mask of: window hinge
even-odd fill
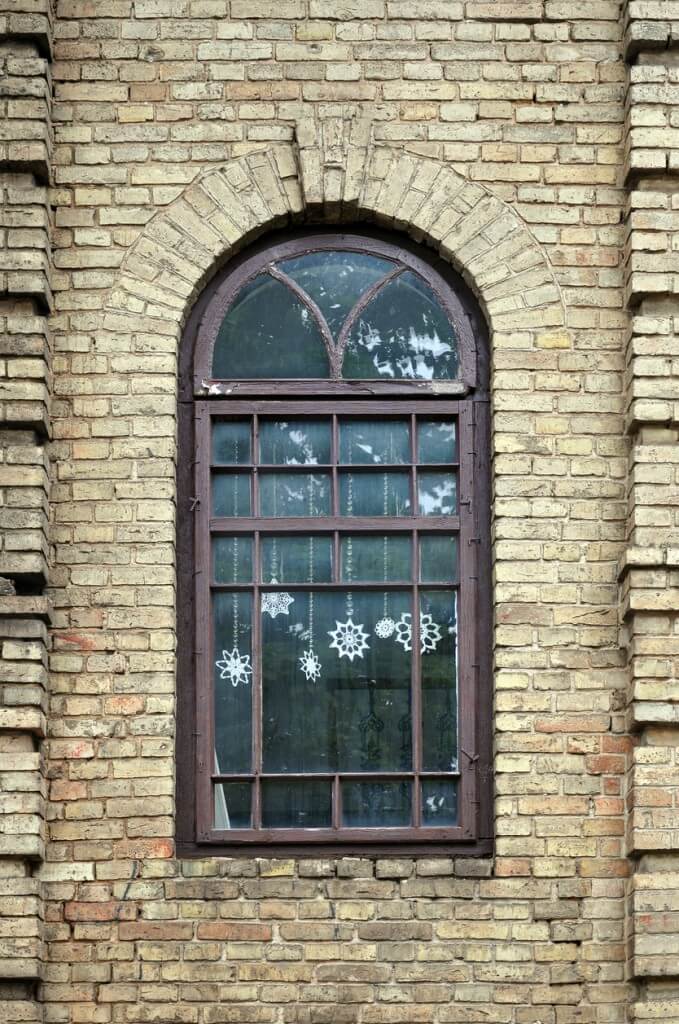
[[[200,505],[200,498],[196,497],[192,497],[188,500],[190,501],[189,511],[194,512]]]
[[[468,543],[469,545],[476,544],[481,544],[482,542],[480,537],[472,537],[468,539]]]

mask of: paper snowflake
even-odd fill
[[[294,598],[287,592],[268,592],[262,595],[261,606],[262,614],[266,612],[273,618],[280,614],[289,615],[289,606],[294,602]]]
[[[420,652],[424,654],[434,651],[441,639],[441,629],[433,620],[431,615],[425,614],[420,616]],[[410,613],[404,613],[395,627],[396,637],[396,643],[401,644],[407,653],[412,650],[412,622]]]
[[[412,636],[411,613],[403,613],[399,621],[395,625],[395,642],[401,645],[407,653],[412,650]]]
[[[396,623],[392,618],[385,616],[376,623],[375,628],[375,633],[378,638],[383,639],[391,637],[396,629]]]
[[[363,624],[355,624],[350,617],[344,624],[336,620],[336,630],[327,632],[333,640],[329,647],[337,649],[339,657],[347,656],[351,662],[357,656],[363,659],[363,651],[369,649],[369,645],[365,642],[369,634],[363,631]]]
[[[311,680],[315,682],[321,677],[321,663],[312,648],[305,650],[299,660],[301,669],[307,681]]]
[[[240,683],[249,684],[252,673],[249,655],[241,655],[235,646],[230,652],[222,651],[222,659],[215,662],[216,666],[220,671],[220,678],[229,680],[234,688]]]
[[[434,622],[430,614],[420,615],[420,637],[421,653],[424,654],[435,650],[441,639],[441,631],[439,625]]]

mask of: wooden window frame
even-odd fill
[[[187,323],[180,354],[178,501],[177,853],[185,857],[211,854],[252,856],[278,849],[287,855],[394,854],[488,855],[492,851],[490,529],[488,362],[485,323],[468,289],[447,264],[424,256],[420,249],[376,232],[360,230],[360,234],[331,231],[293,236],[254,247],[238,258],[198,300]],[[459,518],[412,516],[368,522],[335,514],[329,518],[296,520],[228,520],[227,533],[270,527],[279,532],[370,532],[459,530],[459,649],[459,826],[379,829],[237,829],[237,837],[212,829],[212,646],[208,610],[210,566],[209,538],[216,525],[209,512],[209,425],[215,417],[278,415],[342,416],[411,416],[455,416],[458,421]],[[217,381],[209,376],[214,341],[222,318],[239,289],[265,264],[306,252],[341,247],[395,257],[417,271],[434,290],[454,324],[460,343],[460,380],[450,381],[342,381],[333,366],[334,379],[306,381]],[[419,688],[413,683],[413,773],[355,773],[361,779],[417,777],[419,741]],[[256,676],[258,632],[253,615],[253,717],[255,732],[261,682]],[[414,595],[429,585],[417,583],[416,564],[409,586]],[[413,643],[413,680],[419,652]],[[303,778],[325,777],[311,772]]]

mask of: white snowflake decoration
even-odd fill
[[[396,629],[396,623],[392,618],[385,616],[376,623],[375,628],[375,633],[378,638],[383,639],[391,637]]]
[[[302,655],[299,660],[302,671],[307,681],[311,680],[315,682],[321,677],[321,664],[319,659],[311,647],[302,653]]]
[[[289,615],[289,607],[294,602],[294,598],[287,592],[268,592],[262,595],[261,608],[263,615],[266,611],[272,618],[276,618],[280,614]]]
[[[424,654],[435,650],[441,639],[441,631],[439,625],[434,622],[430,614],[420,615],[420,633],[421,653]]]
[[[411,613],[404,613],[395,625],[395,642],[403,646],[405,652],[409,652],[412,648],[412,636]]]
[[[351,617],[344,624],[336,620],[336,630],[327,632],[333,640],[329,647],[337,649],[339,657],[347,656],[352,663],[356,656],[363,658],[363,651],[370,648],[366,641],[369,635],[363,629],[363,624],[355,624]]]
[[[222,659],[215,662],[216,666],[220,671],[220,678],[229,680],[234,688],[240,683],[249,684],[252,673],[249,655],[241,655],[235,646],[230,652],[222,651]]]
[[[422,655],[435,650],[442,637],[439,625],[434,622],[431,615],[425,614],[420,616],[420,648]],[[407,653],[412,650],[412,625],[410,613],[404,613],[395,627],[396,637],[396,643],[401,644]]]

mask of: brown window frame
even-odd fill
[[[180,354],[180,455],[178,465],[178,521],[177,852],[182,855],[255,855],[279,848],[289,855],[416,853],[489,854],[492,846],[491,706],[490,530],[488,348],[484,321],[470,292],[450,267],[406,242],[360,228],[356,232],[318,231],[256,245],[234,261],[200,297],[187,322]],[[212,532],[309,531],[310,519],[233,519],[220,523],[209,515],[210,423],[216,418],[280,414],[339,416],[410,416],[455,416],[458,421],[459,517],[416,516],[364,521],[337,515],[313,520],[313,532],[416,532],[459,531],[459,649],[459,826],[368,829],[333,829],[238,829],[237,836],[212,828],[212,711],[213,693],[209,604],[210,582],[209,538]],[[332,363],[330,380],[233,381],[213,380],[210,375],[214,339],[227,309],[244,282],[269,263],[306,252],[339,247],[356,249],[401,261],[421,275],[434,290],[455,327],[460,343],[460,372],[458,381],[341,380],[339,363]],[[416,670],[419,644],[413,642],[413,772],[359,774],[365,782],[383,776],[417,778],[420,704]],[[257,751],[261,680],[258,675],[258,615],[253,615],[253,737]],[[339,777],[352,773],[334,773],[334,805],[338,799]],[[415,562],[410,587],[417,598],[417,570]],[[418,814],[419,786],[414,785],[415,810]],[[255,571],[253,592],[262,589]],[[324,777],[310,772],[304,778]],[[430,772],[437,777],[452,773]]]

